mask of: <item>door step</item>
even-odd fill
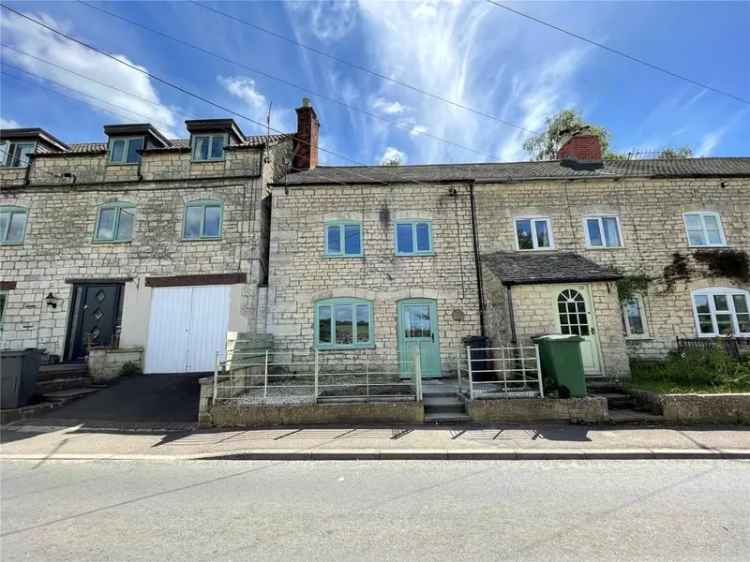
[[[81,387],[70,388],[69,389],[47,392],[42,395],[45,400],[51,402],[65,402],[86,396],[87,395],[98,391],[101,388]]]
[[[51,392],[64,390],[68,389],[86,387],[91,381],[90,377],[71,377],[51,379],[38,381],[34,389],[39,393],[44,394]]]
[[[648,423],[664,423],[664,416],[647,412],[630,409],[620,409],[609,412],[609,418],[612,423],[622,424],[633,423],[631,424]]]
[[[621,393],[616,393],[611,392],[607,393],[599,393],[596,395],[606,397],[609,410],[630,409],[634,409],[637,403],[636,399],[632,395]]]
[[[426,413],[424,419],[425,423],[433,423],[437,424],[448,423],[466,423],[471,421],[471,418],[467,414],[453,413]]]
[[[44,381],[55,380],[66,378],[71,378],[88,377],[88,367],[86,363],[60,363],[62,364],[44,365],[40,366],[37,378],[40,382]]]

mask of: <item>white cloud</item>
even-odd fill
[[[407,155],[402,151],[392,146],[388,146],[385,150],[380,160],[380,164],[383,165],[396,161],[404,165],[407,161]]]
[[[400,114],[404,112],[407,108],[402,104],[398,101],[392,101],[381,97],[377,97],[374,101],[372,105],[374,109],[383,113],[391,115]]]
[[[254,80],[243,76],[234,76],[228,77],[218,76],[217,80],[228,92],[242,101],[246,107],[245,113],[254,120],[266,124],[270,102],[264,94],[258,89]],[[271,106],[271,134],[277,131],[288,132],[296,131],[296,124],[292,119],[294,113],[291,109]]]
[[[0,129],[8,129],[21,128],[20,124],[16,121],[12,119],[8,119],[0,117]]]
[[[353,0],[338,0],[327,2],[291,2],[285,3],[285,7],[292,12],[296,12],[304,23],[305,29],[310,32],[321,41],[337,41],[347,36],[357,24],[357,3]]]
[[[427,132],[428,128],[424,126],[420,125],[415,125],[410,129],[409,134],[412,136],[420,136]]]
[[[725,134],[737,124],[748,112],[748,110],[741,110],[735,114],[732,118],[721,127],[707,133],[702,137],[700,146],[695,152],[696,156],[701,156],[705,157],[710,156],[722,141]]]
[[[117,117],[119,121],[149,121],[169,137],[176,136],[175,129],[178,121],[174,109],[162,102],[149,77],[106,57],[65,39],[17,15],[5,13],[0,21],[4,41],[12,46],[41,59],[59,65],[103,83],[133,94],[128,95],[84,79],[26,56],[14,53],[13,62],[29,71],[101,100],[101,102],[83,97],[79,99],[96,109]],[[59,22],[45,14],[30,14],[29,16],[43,21],[56,29],[70,31],[72,26],[65,22]],[[124,62],[145,69],[124,55],[114,55]],[[110,103],[121,108],[110,108],[104,103]]]

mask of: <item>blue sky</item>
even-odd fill
[[[219,9],[388,76],[531,130],[543,128],[544,118],[565,107],[576,107],[588,120],[611,129],[614,150],[657,150],[667,146],[690,146],[698,156],[750,155],[750,106],[648,69],[481,1],[445,1],[384,2],[361,0],[329,2],[232,2],[210,3]],[[333,61],[189,3],[93,2],[104,8],[301,87],[296,88],[194,50],[74,2],[6,2],[11,6],[261,122],[272,102],[272,127],[289,132],[295,128],[294,109],[305,95],[313,100],[321,121],[321,160],[327,164],[379,163],[384,156],[399,154],[404,163],[526,160],[521,146],[528,133],[442,102]],[[184,119],[228,116],[224,112],[175,91],[117,63],[57,37],[3,10],[0,31],[2,43],[133,94],[128,96],[4,48],[1,69],[23,80],[0,75],[0,114],[3,126],[43,127],[66,142],[104,141],[103,124],[150,121],[169,136],[185,137]],[[570,30],[741,97],[750,98],[750,2],[617,2],[577,3],[517,2],[511,6]],[[246,135],[263,133],[257,125],[235,118]],[[55,87],[47,79],[79,91],[60,90],[71,97],[58,96],[44,88]],[[350,110],[310,92],[337,99],[371,114]],[[10,65],[46,77],[42,80],[25,75]]]

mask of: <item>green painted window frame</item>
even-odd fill
[[[314,307],[314,338],[315,348],[319,350],[344,349],[361,349],[374,347],[374,307],[372,301],[364,299],[352,298],[335,298],[316,301]],[[357,318],[357,307],[365,304],[368,308],[368,339],[366,342],[362,341],[357,341],[356,336],[353,339],[352,343],[336,343],[336,331],[335,308],[346,306],[351,307],[353,334],[356,334]],[[330,307],[331,328],[330,332],[330,342],[320,342],[320,311],[321,307]]]
[[[142,136],[135,136],[131,137],[113,137],[108,140],[107,163],[110,165],[126,165],[130,166],[139,164],[141,160],[141,156],[139,153],[136,160],[132,162],[127,161],[127,156],[130,150],[130,143],[136,141],[141,141],[142,143],[141,150],[145,149],[146,143],[146,138]],[[119,141],[124,141],[123,156],[123,160],[113,160],[113,150],[114,144]]]
[[[99,205],[97,209],[97,215],[93,238],[94,243],[124,243],[131,242],[133,238],[135,226],[135,211],[136,205],[129,202],[112,202]],[[113,227],[113,238],[103,238],[99,237],[99,230],[102,212],[106,210],[115,210],[115,217]],[[133,221],[133,228],[128,238],[118,238],[121,214],[123,209],[132,209]]]
[[[0,232],[0,245],[20,245],[24,243],[28,222],[28,209],[24,207],[12,205],[8,205],[6,206],[0,206],[0,214],[8,213],[9,217],[6,225],[2,232]],[[7,239],[11,227],[13,216],[19,214],[24,216],[23,232],[20,239],[9,241]]]
[[[225,160],[225,150],[228,144],[228,134],[224,133],[216,133],[212,134],[202,134],[192,135],[191,140],[191,158],[193,162],[216,162]],[[198,140],[204,138],[209,138],[208,158],[205,159],[197,157]],[[220,157],[212,157],[213,144],[215,139],[221,137],[222,139],[222,149]]]
[[[211,240],[218,240],[222,238],[223,232],[223,215],[224,209],[223,201],[215,199],[201,199],[187,202],[184,209],[183,220],[182,239],[186,241]],[[198,237],[187,237],[187,219],[189,208],[202,208],[200,228],[200,233]],[[217,235],[208,235],[204,234],[205,226],[206,208],[219,207],[219,231]]]
[[[324,255],[327,257],[362,257],[364,252],[363,232],[362,223],[358,221],[336,220],[325,222],[324,231]],[[346,243],[345,234],[346,226],[357,226],[359,231],[359,253],[346,253]],[[340,251],[332,253],[329,249],[329,228],[339,228]]]
[[[402,219],[394,222],[394,250],[396,256],[425,256],[434,255],[433,235],[432,222],[430,219]],[[413,252],[404,252],[399,250],[398,239],[398,232],[399,226],[411,225],[413,246]],[[425,250],[417,250],[417,227],[422,224],[426,224],[428,229],[428,233],[429,249]]]
[[[11,141],[7,140],[0,143],[0,150],[2,154],[2,160],[0,163],[0,167],[15,168],[24,168],[29,166],[28,156],[23,162],[21,159],[21,149],[18,147],[31,146],[30,154],[34,154],[36,150],[37,141]],[[14,165],[12,162],[17,158],[18,156],[18,163]]]

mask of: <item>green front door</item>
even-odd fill
[[[436,301],[429,299],[410,299],[399,302],[398,308],[399,318],[399,346],[401,370],[402,377],[408,377],[413,370],[413,362],[417,350],[419,350],[422,378],[435,378],[440,376],[441,368]]]

